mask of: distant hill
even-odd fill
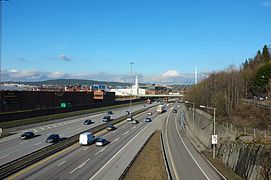
[[[105,85],[114,87],[119,86],[130,86],[130,83],[115,82],[97,81],[93,80],[77,79],[56,79],[54,80],[49,80],[33,82],[6,82],[9,83],[14,83],[21,84],[34,85],[38,86],[43,85],[56,85],[61,86],[70,85],[74,85],[78,84],[83,85],[87,85],[89,86],[93,84],[103,84]]]

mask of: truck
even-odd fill
[[[81,134],[80,133],[79,140],[79,144],[82,145],[89,145],[95,143],[97,139],[91,132],[86,132]]]
[[[164,105],[158,105],[157,108],[157,113],[160,114],[166,111],[166,106]]]

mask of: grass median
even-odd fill
[[[132,165],[122,179],[127,180],[131,179],[136,180],[140,180],[144,179],[153,180],[163,180],[167,179],[167,175],[164,163],[161,147],[160,137],[161,131],[156,131],[149,140]]]

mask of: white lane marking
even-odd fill
[[[51,127],[49,126],[46,127],[49,129],[51,129]]]
[[[135,126],[130,129],[132,129],[136,128],[136,126]]]
[[[99,151],[95,153],[95,156],[102,152],[107,148],[105,147]]]
[[[178,135],[182,142],[185,148],[191,157],[198,167],[202,172],[207,179],[209,180],[208,176],[207,176],[203,170],[195,159],[188,149],[181,136],[177,125],[177,115],[175,118],[175,124]]]
[[[25,143],[26,143],[26,141],[22,141],[24,142],[18,143],[21,145]]]
[[[122,133],[123,136],[129,133],[129,131],[126,131],[123,135]]]
[[[66,161],[61,162],[60,164],[56,165],[59,166],[63,165]]]
[[[81,164],[76,168],[72,171],[69,173],[71,174],[76,171],[76,170],[81,168],[86,165],[86,163],[91,159],[87,159],[86,161]]]
[[[83,149],[83,151],[87,150],[89,147],[87,147]]]
[[[121,137],[119,137],[116,139],[111,143],[117,142],[120,138]]]
[[[42,127],[38,127],[43,131],[46,130]]]
[[[35,133],[39,132],[35,129],[33,129],[33,132]]]
[[[0,159],[2,159],[7,157],[11,154],[6,154],[8,155],[1,156]]]
[[[52,126],[57,127],[59,127],[55,124]]]
[[[43,142],[38,142],[40,143],[36,143],[35,146],[37,146],[41,144]]]
[[[123,149],[127,147],[125,146],[128,146],[136,137],[137,139],[137,135],[138,137],[140,133],[141,135],[141,132],[145,130],[150,124],[149,124],[142,129],[141,130],[141,131],[137,133],[139,134],[137,134],[127,143],[110,159],[97,171],[96,172],[89,180],[93,180],[95,179],[95,175],[96,176],[111,162],[118,154],[120,154]]]

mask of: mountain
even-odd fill
[[[103,84],[105,85],[114,87],[119,86],[130,86],[130,83],[115,82],[97,81],[93,80],[77,79],[57,79],[53,80],[49,80],[33,82],[13,82],[9,81],[5,83],[10,83],[23,84],[35,86],[46,85],[56,85],[61,86],[70,85],[74,85],[78,84],[83,85],[87,85],[89,86],[93,84]]]

